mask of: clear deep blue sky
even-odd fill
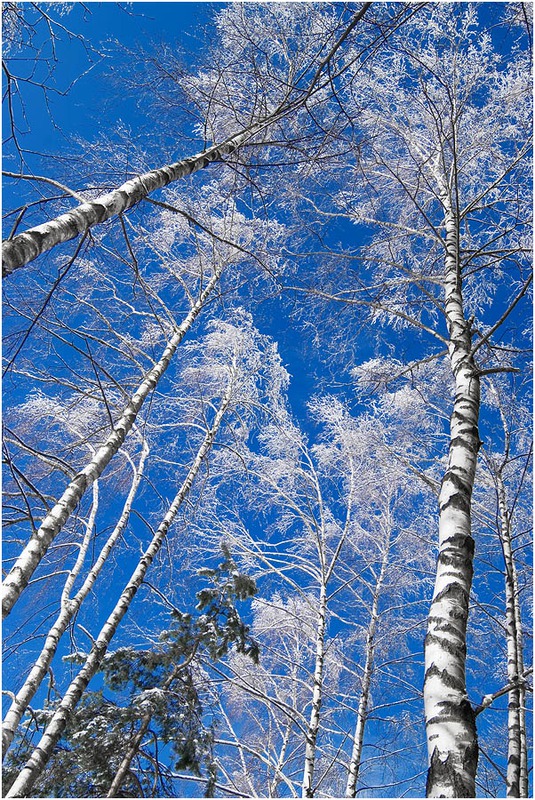
[[[32,90],[27,108],[29,132],[25,144],[43,152],[58,153],[78,135],[97,146],[102,136],[108,136],[121,121],[135,133],[139,131],[139,144],[144,142],[143,133],[151,121],[140,107],[135,92],[121,94],[115,83],[110,96],[110,82],[106,76],[109,66],[106,60],[98,61],[90,71],[86,72],[91,65],[86,51],[81,43],[64,35],[58,47],[59,62],[55,75],[57,87],[64,90],[74,79],[78,78],[66,96],[50,97],[50,114],[39,90]],[[197,28],[210,24],[215,11],[222,3],[160,2],[140,2],[118,5],[113,2],[87,3],[85,8],[79,3],[61,20],[66,27],[80,33],[98,50],[108,51],[115,39],[133,49],[138,44],[147,50],[151,41],[172,44],[178,41],[182,46],[186,60],[197,54],[204,38]],[[258,323],[262,331],[271,333],[278,342],[284,362],[292,374],[290,397],[295,411],[300,414],[304,400],[320,388],[311,371],[311,365],[303,348],[303,341],[290,320],[282,314],[282,302],[277,298],[261,306]],[[40,160],[36,172],[55,178],[54,163]],[[188,142],[177,142],[177,152],[171,154],[177,158],[192,152],[195,144]],[[153,167],[162,165],[159,154],[147,158]],[[359,356],[362,362],[372,354],[362,347]],[[113,56],[109,63],[118,61]]]
[[[54,128],[49,119],[50,115],[37,91],[28,111],[38,124],[43,144],[52,151],[57,150],[60,131],[67,139],[76,133],[92,139],[98,131],[107,131],[111,125],[121,119],[134,125],[139,114],[135,96],[113,92],[113,109],[105,102],[109,85],[106,79],[108,64],[105,58],[101,61],[89,55],[81,42],[63,35],[58,48],[59,63],[55,75],[57,89],[64,90],[75,80],[68,93],[62,96],[51,96],[50,110],[54,121],[60,130]],[[213,18],[213,9],[221,3],[183,2],[137,2],[131,3],[91,2],[87,4],[76,3],[70,12],[61,18],[61,22],[74,32],[81,34],[96,50],[109,51],[114,40],[133,48],[137,44],[146,48],[150,41],[170,43],[181,42],[187,54],[199,48],[201,36],[196,33],[196,28]]]

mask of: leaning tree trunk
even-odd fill
[[[153,712],[150,710],[143,715],[139,728],[129,743],[125,754],[108,790],[106,797],[111,798],[122,796],[119,793],[124,780],[130,770],[131,762],[139,752],[144,738],[152,720]],[[176,665],[161,687],[164,692],[169,692],[176,679],[180,674],[191,662],[196,654],[197,646],[195,646],[191,654],[183,663]]]
[[[302,797],[313,797],[313,781],[316,753],[316,744],[320,721],[320,711],[322,702],[325,649],[325,638],[327,603],[327,592],[325,582],[322,575],[322,582],[320,590],[316,638],[316,653],[313,683],[312,704],[309,722],[306,734],[305,761],[302,786]]]
[[[52,542],[82,498],[85,492],[102,473],[112,458],[119,450],[135,422],[137,415],[150,392],[155,388],[168,366],[178,346],[199,314],[220,278],[220,274],[216,271],[198,298],[185,319],[173,334],[160,359],[148,372],[127,405],[104,444],[99,448],[91,460],[74,478],[64,492],[62,496],[44,518],[39,528],[32,536],[4,581],[2,588],[2,617],[8,616]]]
[[[495,474],[498,499],[500,539],[502,544],[505,568],[506,619],[507,667],[508,681],[513,687],[509,693],[508,706],[508,752],[506,786],[506,797],[528,797],[527,750],[527,736],[525,714],[525,698],[522,631],[518,591],[519,589],[512,545],[511,528],[511,518],[507,503],[506,490],[501,470]]]
[[[22,233],[3,243],[3,278],[57,245],[69,241],[86,232],[92,227],[124,212],[156,190],[204,168],[215,161],[220,161],[233,152],[244,142],[268,123],[256,125],[222,143],[210,147],[195,155],[177,162],[163,166],[131,179],[115,189],[99,197],[95,200],[85,202],[68,212]]]
[[[269,783],[268,793],[269,798],[278,796],[278,789],[283,777],[283,767],[286,760],[287,753],[293,726],[293,721],[291,717],[288,717],[286,723],[278,758],[274,770],[274,778]]]
[[[5,797],[29,797],[32,788],[44,769],[57,743],[60,739],[78,702],[90,681],[99,668],[119,624],[127,612],[133,599],[144,579],[147,571],[158,552],[179,509],[190,491],[193,482],[213,444],[231,400],[233,388],[233,376],[232,376],[212,425],[206,434],[186,478],[180,488],[146,550],[141,557],[129,581],[99,634],[82,668],[72,682],[45,730],[38,744]]]
[[[131,508],[141,480],[144,466],[149,450],[144,440],[139,465],[135,470],[132,485],[125,501],[121,515],[118,521],[95,562],[87,574],[80,588],[72,598],[66,592],[62,597],[60,612],[47,634],[42,650],[22,686],[16,694],[2,724],[2,758],[5,758],[23,714],[40,686],[56,653],[59,642],[69,624],[90,592],[108,557],[118,539],[122,536],[130,518]]]
[[[305,104],[316,89],[329,84],[331,77],[327,78],[318,86],[319,78],[345,39],[371,6],[370,2],[363,4],[325,58],[319,64],[306,91],[300,92],[294,100],[286,98],[273,112],[220,143],[212,146],[195,155],[177,162],[160,167],[128,181],[119,187],[93,201],[86,202],[74,209],[34,228],[26,231],[3,243],[3,276],[7,275],[59,244],[73,239],[86,232],[92,227],[124,212],[153,192],[229,156],[255,135],[289,114],[294,112]]]
[[[475,797],[475,779],[478,757],[478,746],[474,712],[468,699],[466,689],[466,634],[473,567],[474,542],[471,533],[471,498],[480,443],[478,429],[480,401],[480,380],[471,350],[471,330],[464,311],[459,250],[459,222],[448,192],[444,191],[441,196],[445,217],[445,310],[449,335],[449,356],[455,381],[455,398],[450,421],[450,438],[448,464],[443,478],[439,500],[439,547],[434,592],[428,619],[428,630],[425,642],[425,667],[424,696],[429,762],[426,792],[428,797]]]

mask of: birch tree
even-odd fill
[[[255,593],[254,582],[237,572],[230,553],[226,552],[222,561],[216,568],[203,570],[203,580],[208,582],[197,594],[197,610],[185,613],[175,607],[155,646],[148,641],[145,648],[121,647],[106,654],[101,667],[106,689],[87,693],[68,724],[60,747],[53,753],[47,772],[33,788],[40,796],[59,794],[74,796],[116,796],[125,792],[175,796],[166,765],[160,762],[159,749],[172,743],[177,768],[190,770],[198,776],[207,771],[207,781],[212,780],[211,731],[204,726],[201,685],[197,675],[203,655],[214,662],[232,648],[255,657],[255,644],[234,605]],[[46,722],[54,714],[54,703],[49,707],[33,711],[17,753],[10,756],[5,778],[8,787],[24,752],[31,750],[30,733],[36,720]],[[76,652],[69,660],[83,663],[84,654]],[[98,732],[100,746],[97,752],[94,746],[95,728]],[[158,746],[152,748],[153,737],[157,737]]]
[[[399,451],[412,448],[406,411],[412,406],[413,419],[422,417],[417,392],[401,392],[387,397],[382,411],[355,421],[335,398],[321,398],[310,405],[315,417],[325,430],[314,448],[307,447],[302,433],[289,420],[281,427],[282,412],[262,433],[263,455],[242,451],[234,467],[225,459],[220,478],[213,464],[214,499],[203,508],[199,521],[199,546],[205,546],[207,536],[226,540],[241,564],[256,576],[260,589],[253,628],[263,653],[259,666],[241,664],[239,659],[218,668],[229,684],[219,699],[224,720],[223,732],[215,742],[223,749],[218,761],[230,788],[255,795],[279,792],[312,796],[327,791],[338,797],[347,788],[353,797],[361,764],[367,760],[363,748],[365,721],[374,708],[371,692],[373,674],[382,674],[375,662],[374,650],[382,654],[385,683],[396,680],[395,671],[388,675],[392,647],[401,658],[403,630],[415,626],[410,611],[405,620],[396,596],[401,590],[418,595],[426,581],[412,581],[409,566],[421,577],[426,557],[418,544],[418,527],[413,528],[409,554],[405,531],[396,530],[399,515],[410,528],[409,495],[416,506],[418,491],[403,486],[407,476],[400,460],[398,472],[394,470],[382,436],[396,438],[393,431],[397,418]],[[243,499],[235,510],[215,498],[232,494],[219,485],[246,461],[251,486],[236,484],[236,490]],[[258,508],[259,500],[265,509],[261,535],[247,525],[248,509]],[[247,707],[247,729],[240,725],[241,737],[233,727],[233,709]],[[400,689],[406,696],[408,667],[405,662],[405,685]],[[234,760],[223,753],[226,748],[236,751]],[[391,488],[382,488],[386,470]],[[352,743],[346,760],[346,743]],[[420,605],[420,625],[425,615]],[[418,603],[415,599],[413,613],[417,614]]]
[[[247,122],[216,143],[191,156],[149,171],[128,181],[112,191],[100,196],[97,200],[86,202],[51,221],[16,235],[5,242],[3,251],[4,275],[9,274],[58,244],[85,233],[92,227],[126,211],[153,192],[204,168],[215,162],[224,161],[241,147],[254,140],[259,134],[261,139],[269,127],[301,108],[312,98],[329,84],[330,78],[324,77],[324,72],[345,40],[364,16],[370,5],[366,3],[360,8],[349,22],[345,21],[333,34],[329,29],[318,54],[314,45],[312,61],[305,61],[306,69],[298,72],[291,82],[280,82],[278,91],[273,102],[266,98],[259,111],[253,105],[253,114],[247,113]]]
[[[477,500],[489,510],[495,508],[495,517],[489,525],[497,557],[490,550],[488,558],[497,561],[497,568],[503,581],[502,600],[505,610],[504,620],[501,624],[504,638],[499,677],[507,691],[503,692],[502,686],[485,694],[476,712],[482,713],[504,694],[508,701],[507,720],[506,786],[507,797],[524,797],[528,793],[527,746],[528,729],[526,723],[528,684],[528,675],[531,668],[525,645],[526,609],[523,599],[531,580],[525,573],[526,533],[530,528],[529,513],[525,506],[525,494],[531,479],[531,444],[520,387],[514,392],[515,402],[506,408],[504,404],[504,393],[508,384],[497,377],[490,381],[485,399],[497,416],[497,431],[493,439],[493,449],[485,447],[483,451],[483,480]],[[519,471],[513,465],[517,460],[523,465]]]
[[[256,387],[260,374],[265,385],[264,392],[269,392],[275,401],[285,379],[275,349],[255,332],[247,315],[242,317],[242,328],[220,322],[206,338],[198,364],[190,363],[184,371],[183,378],[190,386],[201,388],[201,398],[187,398],[185,405],[192,429],[207,427],[186,476],[131,576],[115,606],[95,640],[94,646],[77,678],[73,682],[53,716],[44,735],[45,749],[38,745],[39,756],[36,761],[32,755],[14,785],[13,792],[27,792],[40,773],[65,727],[70,715],[99,666],[110,642],[144,579],[147,571],[158,552],[179,509],[190,492],[194,480],[205,461],[219,432],[224,415],[231,408],[236,413],[259,401],[259,391]],[[52,631],[34,671],[43,676],[43,661],[49,662],[60,631],[56,625]],[[30,690],[35,691],[36,677],[33,673],[22,692],[26,699]],[[213,400],[221,392],[220,404],[205,421],[206,409],[214,405]],[[197,344],[188,348],[192,355]],[[264,351],[264,359],[259,355],[261,346]],[[242,431],[245,417],[239,422]],[[62,627],[65,628],[66,620],[62,620]],[[69,604],[68,611],[75,611]],[[22,704],[18,702],[19,712]]]
[[[450,421],[449,460],[445,469],[439,501],[439,554],[426,645],[425,701],[430,765],[427,793],[431,796],[474,796],[477,761],[477,738],[473,710],[467,698],[465,678],[466,632],[474,543],[471,533],[470,512],[479,442],[480,381],[482,374],[514,367],[492,344],[505,319],[513,313],[532,284],[524,234],[530,211],[521,205],[529,148],[529,95],[526,91],[526,64],[523,54],[501,55],[494,49],[490,35],[479,31],[476,7],[462,6],[452,14],[437,6],[408,23],[402,40],[381,51],[365,78],[360,70],[349,104],[363,131],[354,189],[342,188],[330,215],[345,213],[358,224],[369,225],[377,240],[363,254],[363,272],[352,285],[325,281],[324,297],[369,309],[373,318],[404,329],[411,324],[446,348],[455,380]],[[504,306],[492,301],[498,286],[507,292]],[[513,287],[505,290],[503,275],[515,276]]]
[[[74,375],[64,376],[62,363],[57,366],[58,380],[70,382],[71,398],[78,393],[80,406],[84,401],[84,390],[103,402],[104,420],[113,421],[106,436],[100,436],[92,458],[74,469],[68,486],[62,487],[56,500],[46,512],[4,582],[4,617],[8,614],[45,554],[94,480],[100,477],[123,444],[145,403],[166,373],[179,345],[205,307],[217,294],[225,267],[246,262],[254,249],[256,261],[271,269],[276,259],[271,253],[283,227],[276,223],[251,222],[243,213],[237,212],[235,200],[231,197],[219,206],[217,213],[203,212],[200,230],[193,230],[188,205],[178,197],[169,197],[168,208],[158,212],[147,229],[141,228],[131,235],[135,276],[124,277],[124,264],[104,265],[101,273],[97,262],[84,261],[79,264],[77,274],[64,284],[50,307],[28,331],[34,342],[38,330],[43,336],[37,347],[66,346],[71,348],[70,366],[77,366]],[[36,369],[34,361],[26,357],[27,335],[9,358],[10,378],[30,393],[35,389],[30,377],[46,386],[51,376]],[[8,299],[14,308],[12,323],[17,330],[28,314],[16,287]],[[209,182],[202,187],[201,194],[207,202],[224,189]],[[71,326],[73,302],[86,313]],[[169,310],[176,303],[185,308],[183,318]],[[87,376],[88,385],[80,386],[80,372]],[[135,255],[136,249],[146,265],[140,267]],[[159,354],[154,345],[159,341],[162,345]],[[87,289],[87,281],[94,281],[92,290]],[[153,265],[153,258],[158,258],[159,269]],[[136,287],[140,283],[141,297]]]
[[[525,318],[531,286],[530,53],[529,7],[521,4],[265,4],[225,5],[214,16],[212,38],[185,67],[172,45],[116,52],[122,92],[135,92],[151,131],[134,138],[118,124],[87,146],[85,163],[54,174],[11,174],[22,188],[5,245],[5,383],[11,396],[5,413],[6,577],[4,596],[6,676],[10,706],[4,724],[4,742],[24,749],[27,766],[8,756],[19,772],[8,796],[26,796],[73,762],[57,750],[80,739],[80,765],[91,762],[88,720],[101,700],[86,691],[114,646],[135,671],[135,645],[152,653],[170,597],[195,596],[202,564],[213,564],[222,541],[234,556],[237,570],[254,577],[259,591],[248,620],[262,647],[258,664],[237,652],[191,660],[191,685],[203,687],[203,716],[214,733],[213,752],[202,776],[174,766],[157,716],[132,693],[116,726],[104,703],[101,731],[118,743],[98,793],[192,792],[192,784],[227,796],[418,795],[440,796],[529,795],[529,662],[526,645],[527,504],[530,446],[512,410],[526,403],[530,334]],[[26,748],[24,731],[36,703],[43,736]],[[173,692],[174,669],[162,676],[163,692]],[[64,666],[63,656],[84,651],[79,665]]]
[[[61,595],[61,609],[54,623],[48,633],[42,651],[25,680],[23,685],[14,696],[11,706],[5,715],[2,727],[2,741],[3,759],[7,753],[18,725],[25,711],[49,670],[51,662],[56,652],[60,640],[75,615],[93,587],[112,550],[123,533],[128,523],[132,507],[143,474],[144,464],[148,455],[148,446],[144,441],[138,465],[131,462],[133,474],[131,487],[126,497],[121,515],[91,568],[87,570],[84,581],[75,594],[73,592],[74,583],[81,573],[90,540],[87,535],[75,564],[69,573]],[[88,521],[88,534],[93,526]],[[96,513],[97,508],[95,503],[91,512]]]

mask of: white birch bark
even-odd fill
[[[351,798],[356,796],[359,771],[362,757],[363,742],[370,694],[371,682],[373,672],[375,639],[378,616],[378,606],[389,557],[390,549],[390,536],[391,530],[389,527],[379,574],[376,583],[372,604],[371,614],[366,637],[365,656],[365,662],[359,702],[351,756],[348,773],[345,796]]]
[[[28,797],[36,781],[42,772],[55,746],[63,734],[73,711],[90,681],[97,671],[119,624],[127,612],[133,599],[144,579],[147,571],[159,550],[178,511],[188,494],[198,472],[213,444],[231,400],[235,373],[234,367],[229,382],[211,427],[207,432],[187,475],[147,548],[143,554],[115,606],[102,628],[83,666],[71,683],[36,747],[5,797]]]
[[[293,726],[293,720],[289,718],[286,723],[278,758],[274,771],[274,776],[272,780],[269,784],[268,797],[277,797],[277,789],[283,778],[283,768],[286,760],[286,756]]]
[[[49,630],[41,652],[20,689],[15,695],[2,724],[2,749],[4,758],[12,742],[18,726],[23,715],[46,675],[57,650],[59,642],[70,622],[91,590],[114,545],[123,533],[130,517],[130,511],[143,473],[144,463],[150,451],[144,441],[139,464],[134,470],[134,477],[120,517],[117,523],[86,577],[82,585],[74,597],[69,597],[73,582],[73,570],[68,579],[62,597],[61,610],[54,623]]]
[[[506,624],[507,664],[508,681],[514,687],[509,691],[508,708],[508,752],[506,782],[506,797],[528,797],[527,750],[527,736],[525,714],[525,688],[523,682],[524,669],[523,660],[523,642],[520,610],[518,597],[519,589],[515,562],[512,548],[511,531],[511,520],[507,502],[506,489],[500,469],[495,475],[498,499],[500,537],[502,545],[505,567]]]
[[[220,272],[215,272],[186,317],[170,339],[159,360],[148,372],[127,405],[108,438],[88,463],[74,478],[64,492],[62,496],[44,518],[39,528],[31,538],[4,581],[2,589],[2,614],[4,618],[9,614],[50,545],[80,501],[85,492],[102,473],[112,458],[117,453],[135,422],[138,413],[147,397],[156,386],[167,368],[178,346],[196,318],[219,280]]]
[[[316,653],[313,683],[312,704],[308,727],[306,733],[305,760],[302,788],[302,797],[313,797],[313,781],[316,751],[316,744],[320,721],[320,712],[322,700],[325,647],[326,614],[327,610],[327,594],[325,582],[323,581],[320,588],[316,640]]]
[[[85,202],[68,212],[22,233],[3,243],[3,273],[4,277],[61,243],[69,241],[86,232],[92,227],[124,212],[153,192],[197,171],[231,154],[244,142],[268,124],[269,120],[257,124],[222,143],[214,145],[186,159],[155,169],[129,180],[117,188],[92,201]]]
[[[364,4],[327,55],[320,63],[311,81],[307,91],[303,91],[296,100],[291,100],[281,103],[272,113],[222,142],[211,146],[195,155],[177,162],[155,169],[136,177],[93,201],[83,203],[76,208],[49,221],[19,234],[3,243],[3,277],[59,244],[73,239],[87,231],[92,227],[124,212],[154,191],[193,173],[234,153],[239,147],[268,126],[304,105],[312,94],[324,69],[354,27],[370,7],[370,2]]]
[[[519,782],[519,797],[524,798],[529,798],[529,775],[528,752],[528,742],[526,712],[526,685],[524,681],[525,672],[523,654],[523,639],[519,597],[519,587],[516,578],[516,570],[515,570],[513,583],[514,589],[514,595],[516,599],[515,612],[517,639],[517,668],[520,682],[519,689],[519,714],[520,736],[520,759]]]
[[[516,790],[516,750],[518,746],[518,797],[525,798],[529,797],[528,754],[528,742],[526,720],[526,687],[524,681],[525,672],[523,655],[524,646],[520,600],[520,591],[512,542],[511,514],[508,504],[506,487],[503,477],[504,462],[496,474],[499,517],[499,527],[503,550],[505,566],[506,592],[506,622],[508,658],[508,676],[512,679],[515,660],[518,686],[517,695],[510,695],[508,728],[510,739],[510,745],[508,749],[507,792],[511,787],[511,792]],[[510,430],[502,407],[500,405],[500,414],[505,435],[505,453],[509,454],[510,442]],[[515,737],[515,729],[518,722],[518,735]],[[510,636],[514,636],[514,641],[509,642]],[[515,709],[518,702],[518,711]]]
[[[449,193],[445,190],[441,195],[445,217],[445,310],[449,335],[448,351],[455,382],[455,398],[450,421],[450,441],[448,462],[439,497],[439,549],[433,598],[428,619],[428,630],[425,642],[425,667],[424,696],[429,762],[426,793],[430,797],[475,797],[475,777],[478,755],[477,737],[474,713],[466,693],[466,632],[473,567],[474,542],[471,533],[471,500],[479,445],[478,422],[480,402],[480,381],[471,351],[471,331],[464,311],[459,254],[459,225]]]

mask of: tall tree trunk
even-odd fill
[[[143,472],[144,463],[149,452],[148,447],[144,441],[139,464],[135,472],[131,487],[124,504],[121,516],[80,588],[74,597],[64,595],[59,615],[49,630],[41,652],[34,664],[23,685],[14,698],[2,724],[2,746],[4,758],[13,740],[17,728],[24,713],[47,673],[58,646],[60,640],[72,619],[91,590],[114,545],[124,532],[130,517],[130,512]]]
[[[159,550],[178,511],[188,494],[198,472],[213,444],[231,400],[234,381],[234,370],[211,427],[207,432],[187,476],[172,502],[170,507],[139,562],[115,606],[101,630],[82,668],[72,682],[25,766],[21,771],[5,797],[27,797],[50,757],[55,746],[61,737],[77,704],[91,679],[97,671],[120,622],[127,612],[133,599],[144,579],[147,571]]]
[[[520,735],[520,764],[519,797],[524,798],[529,798],[528,752],[528,744],[526,714],[526,685],[524,681],[525,672],[523,654],[523,639],[519,599],[519,588],[516,579],[516,570],[514,579],[516,604],[515,608],[517,639],[517,655],[518,673],[520,682],[519,689],[519,713]]]
[[[3,243],[3,273],[4,277],[61,243],[69,241],[86,232],[92,227],[124,212],[156,190],[195,172],[231,154],[245,141],[268,123],[260,123],[220,144],[214,145],[191,157],[158,168],[131,179],[115,189],[92,201],[85,202],[68,212],[22,233]]]
[[[309,722],[306,734],[305,762],[302,786],[302,797],[313,797],[313,781],[316,753],[316,744],[320,721],[320,711],[322,702],[325,647],[326,615],[327,609],[327,592],[325,582],[322,578],[320,590],[316,638],[316,648],[315,667],[313,681],[312,704]]]
[[[148,172],[132,179],[94,201],[84,203],[74,209],[32,229],[26,231],[3,243],[3,276],[7,275],[60,243],[68,241],[87,231],[92,227],[126,211],[151,193],[230,155],[256,134],[304,105],[317,85],[322,72],[354,27],[364,15],[372,3],[363,4],[325,58],[321,61],[306,91],[301,92],[295,100],[285,99],[272,113],[222,142],[214,145],[193,156]]]
[[[359,771],[362,757],[362,752],[367,713],[370,694],[371,680],[373,672],[375,639],[378,616],[378,605],[389,557],[390,547],[390,529],[387,535],[379,576],[377,580],[373,598],[371,613],[366,638],[366,652],[363,676],[354,735],[345,796],[351,798],[356,796]]]
[[[518,593],[519,589],[512,545],[510,513],[508,509],[506,490],[501,470],[497,470],[495,476],[498,500],[500,537],[502,545],[505,569],[506,621],[506,636],[508,661],[507,666],[508,681],[515,686],[509,691],[508,710],[508,751],[506,789],[507,797],[527,797],[528,788],[527,781],[527,738],[525,714],[525,688],[522,682],[524,673],[523,656],[523,642],[519,601]]]
[[[293,720],[289,717],[286,722],[285,729],[279,754],[274,770],[274,778],[269,782],[268,797],[272,798],[277,796],[278,787],[281,782],[283,775],[283,768],[285,761],[291,734],[293,727]]]
[[[138,413],[147,397],[156,386],[167,368],[178,346],[205,304],[220,278],[220,274],[216,272],[201,293],[185,319],[172,336],[159,361],[150,369],[127,405],[106,441],[97,451],[91,460],[73,479],[59,500],[44,518],[39,528],[32,536],[3,583],[2,590],[2,615],[4,619],[9,614],[52,542],[82,498],[85,492],[102,473],[112,458],[117,453],[135,422]]]
[[[434,593],[428,619],[428,630],[425,642],[425,667],[424,696],[429,762],[426,792],[429,797],[475,797],[475,779],[478,757],[477,736],[474,713],[466,694],[466,634],[469,600],[473,571],[474,542],[471,533],[471,498],[480,443],[478,429],[480,401],[480,381],[471,351],[471,330],[464,311],[459,250],[459,221],[448,191],[443,191],[441,195],[445,216],[445,310],[449,335],[448,351],[455,382],[455,398],[450,421],[450,441],[448,462],[439,497],[439,546]]]

